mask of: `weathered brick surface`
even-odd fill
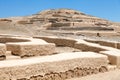
[[[29,42],[31,40],[28,38],[22,38],[18,37],[20,38],[16,37],[6,37],[2,36],[4,37],[0,37],[0,43],[15,42]]]
[[[110,64],[115,65],[117,65],[117,67],[120,67],[120,51],[101,51],[100,53],[108,56],[108,57]]]
[[[117,48],[117,42],[109,41],[104,41],[100,40],[102,41],[94,40],[86,40],[84,41],[95,43],[99,44],[103,46],[114,47],[112,48]]]
[[[75,48],[79,49],[83,51],[87,51],[98,52],[106,50],[105,49],[91,45],[83,43],[78,43],[80,42],[76,43],[75,42],[74,48]]]
[[[22,56],[22,57],[27,56],[25,57],[30,56],[34,56],[43,55],[47,55],[55,53],[55,44],[51,43],[43,44],[39,44],[38,42],[38,44],[30,42],[26,42],[28,43],[7,43],[6,46],[7,44],[7,49],[8,51],[12,51],[12,54]]]
[[[74,47],[74,45],[77,41],[73,39],[65,38],[52,37],[34,37],[37,38],[42,39],[50,43],[54,43],[58,46],[63,46]]]
[[[18,79],[23,80],[28,78],[28,80],[32,80],[32,78],[34,78],[33,80],[36,78],[45,78],[49,76],[53,76],[52,79],[55,78],[54,80],[57,80],[57,77],[61,78],[61,80],[63,80],[67,78],[83,76],[94,73],[103,72],[107,70],[107,56],[104,55],[91,52],[77,52],[75,53],[64,53],[53,55],[40,57],[34,58],[25,59],[17,60],[13,60],[7,61],[0,63],[0,80]],[[59,77],[58,75],[59,73]]]
[[[0,60],[4,60],[6,57],[6,45],[4,44],[0,44]]]

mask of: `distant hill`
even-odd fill
[[[51,9],[49,10],[41,11],[41,12],[34,14],[30,16],[20,17],[13,17],[4,19],[0,19],[0,33],[12,33],[17,34],[21,33],[26,34],[33,34],[37,32],[35,31],[44,30],[67,30],[65,31],[70,30],[80,30],[84,31],[82,30],[99,31],[119,31],[120,25],[117,23],[112,22],[108,20],[103,19],[89,15],[86,14],[79,11],[68,9]]]

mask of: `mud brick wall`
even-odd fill
[[[55,44],[51,43],[45,44],[39,44],[38,42],[38,44],[30,42],[28,43],[29,42],[25,43],[17,43],[19,44],[15,43],[7,43],[6,46],[7,44],[7,49],[8,51],[12,51],[12,54],[22,56],[22,57],[27,56],[25,57],[33,56],[46,55],[52,54],[55,53]]]
[[[100,53],[105,55],[108,56],[109,63],[113,65],[117,65],[118,68],[120,68],[120,52],[118,51],[101,51]]]
[[[34,37],[37,38],[42,39],[50,43],[55,43],[57,47],[58,46],[63,46],[74,47],[74,44],[78,41],[76,41],[72,39],[69,39],[65,38],[67,39],[63,38],[51,37]]]
[[[117,49],[120,49],[120,43],[117,43]]]
[[[95,43],[99,44],[103,46],[107,46],[115,48],[117,48],[117,42],[113,42],[103,41],[91,40],[86,40],[84,41]]]
[[[6,45],[4,44],[0,44],[0,60],[2,60],[6,59]]]
[[[104,51],[106,50],[98,47],[96,47],[89,45],[81,43],[76,43],[74,46],[74,48],[80,49],[80,50],[84,51],[88,51],[97,52]]]
[[[26,39],[22,38],[24,39],[18,38],[12,37],[14,38],[10,37],[12,38],[6,37],[0,37],[0,43],[4,43],[11,42],[29,42],[31,40],[28,39]]]
[[[91,52],[78,52],[74,53],[67,53],[69,54],[64,53],[48,56],[41,57],[35,58],[23,59],[15,61],[14,60],[6,61],[2,63],[0,63],[0,80],[12,80],[16,79],[21,80],[29,80],[40,79],[44,78],[43,80],[51,78],[55,80],[59,80],[57,79],[60,78],[60,80],[62,80],[74,77],[78,77],[87,75],[95,73],[107,71],[107,56],[104,55]]]

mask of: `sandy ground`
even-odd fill
[[[103,73],[96,74],[92,75],[90,75],[83,77],[79,78],[67,79],[68,80],[120,80],[120,70],[117,69],[117,70],[107,72]]]
[[[57,53],[61,53],[68,52],[81,52],[81,50],[70,47],[56,47],[56,49],[55,49]]]

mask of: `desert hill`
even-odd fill
[[[71,30],[80,31],[86,31],[84,30],[91,31],[119,31],[120,25],[116,23],[103,19],[99,18],[89,15],[86,14],[79,11],[68,9],[49,9],[51,10],[47,10],[39,12],[39,13],[28,16],[20,17],[15,17],[0,19],[0,33],[6,33],[10,34],[9,33],[17,34],[21,33],[19,34],[29,34],[33,35],[34,34],[39,33],[40,30],[58,30],[73,31]]]

